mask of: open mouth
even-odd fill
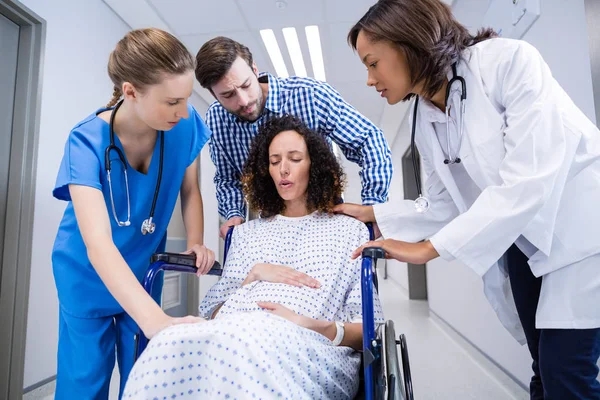
[[[255,110],[255,106],[253,103],[253,105],[246,107],[242,108],[242,112],[245,114],[250,114]]]
[[[282,188],[286,189],[291,187],[293,184],[292,182],[288,181],[282,181],[279,184]]]

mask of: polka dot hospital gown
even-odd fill
[[[351,399],[357,393],[361,354],[348,347],[335,346],[323,335],[261,310],[255,302],[262,301],[278,303],[302,315],[321,320],[349,322],[362,322],[360,275],[361,260],[350,260],[352,251],[368,240],[368,231],[362,222],[340,215],[329,215],[316,212],[301,218],[276,217],[251,221],[236,228],[222,278],[209,291],[200,306],[201,315],[208,318],[218,305],[225,302],[214,320],[195,324],[172,326],[154,337],[135,365],[129,377],[123,399],[177,399],[181,398],[232,399]],[[251,268],[258,263],[269,263],[290,266],[317,279],[322,285],[319,289],[259,281],[240,287]],[[375,294],[375,322],[384,322],[379,300]]]

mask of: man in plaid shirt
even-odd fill
[[[390,149],[381,130],[342,99],[339,93],[328,84],[311,78],[291,77],[282,80],[267,73],[259,74],[251,53],[247,47],[229,38],[216,37],[203,45],[196,57],[197,64],[195,74],[200,84],[214,95],[217,101],[212,104],[207,111],[206,122],[212,133],[209,143],[211,158],[216,167],[215,179],[219,213],[226,221],[221,227],[220,233],[223,238],[229,226],[244,223],[246,211],[240,180],[243,165],[247,157],[252,139],[257,135],[260,124],[275,115],[291,114],[299,118],[313,130],[320,133],[330,142],[335,142],[347,158],[361,167],[360,176],[362,184],[361,198],[364,205],[386,202],[393,171]]]

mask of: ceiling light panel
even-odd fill
[[[281,51],[274,33],[272,29],[264,29],[260,31],[261,37],[266,48],[272,63],[275,69],[276,74],[281,78],[287,78],[289,75],[284,61],[282,55]]]
[[[283,28],[282,31],[286,44],[294,70],[296,76],[305,77],[307,76],[306,68],[304,62],[302,53],[297,33],[295,27],[290,27],[288,28]]]
[[[314,25],[310,26],[306,26],[305,29],[313,71],[315,79],[323,81],[326,81],[325,69],[324,66],[322,50],[319,31],[318,26]]]

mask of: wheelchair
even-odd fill
[[[361,368],[363,372],[360,377],[359,390],[355,400],[413,400],[413,391],[406,338],[402,333],[397,340],[393,322],[389,320],[375,327],[373,296],[373,288],[378,289],[376,270],[377,259],[386,258],[383,249],[375,247],[362,250],[361,280],[363,325],[363,354]],[[175,271],[189,273],[196,273],[195,260],[194,256],[163,253],[154,255],[150,266],[144,278],[143,285],[147,293],[152,293],[152,288],[157,274],[162,271]],[[135,338],[135,361],[148,344],[148,340],[140,330]],[[231,227],[226,235],[223,262],[223,267],[225,265],[234,227]],[[219,263],[215,262],[208,274],[221,276],[223,269]],[[368,222],[367,226],[372,240],[374,236],[372,225]],[[400,346],[401,359],[398,359],[397,346]]]

